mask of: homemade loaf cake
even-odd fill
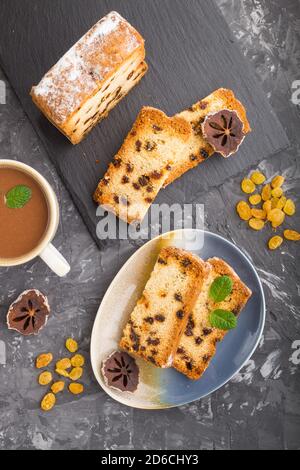
[[[131,131],[128,135],[121,148],[110,165],[104,177],[100,182],[94,196],[96,202],[114,213],[120,218],[129,223],[143,220],[148,209],[166,180],[174,162],[178,160],[180,154],[184,152],[192,133],[191,125],[184,119],[179,117],[169,118],[160,110],[145,106],[141,111]]]
[[[171,365],[173,356],[177,349],[178,341],[182,332],[186,326],[187,319],[194,305],[203,283],[207,274],[207,269],[204,262],[190,253],[174,247],[167,247],[162,250],[159,255],[153,271],[141,298],[134,309],[124,330],[120,345],[122,349],[159,367],[167,367]]]
[[[225,109],[236,111],[243,124],[243,130],[244,134],[250,133],[251,129],[246,115],[246,111],[243,105],[236,98],[232,90],[220,88],[202,100],[195,104],[190,108],[178,114],[177,116],[183,118],[191,124],[193,131],[192,137],[189,140],[184,152],[180,153],[176,162],[174,162],[172,169],[169,174],[167,179],[163,185],[166,186],[178,178],[187,171],[191,169],[204,161],[216,152],[203,136],[201,126],[206,116]]]
[[[79,143],[101,119],[107,116],[108,112],[134,87],[147,71],[147,66],[144,60],[145,56],[144,41],[140,34],[123,18],[117,12],[111,12],[92,27],[49,71],[42,79],[40,83],[32,88],[31,95],[34,102],[51,122],[74,144]]]
[[[231,267],[224,261],[218,258],[213,258],[206,261],[210,268],[209,273],[204,281],[202,290],[197,300],[194,308],[189,317],[186,328],[181,337],[173,363],[173,367],[184,374],[191,379],[196,380],[200,378],[207,368],[216,351],[216,344],[224,338],[228,331],[222,330],[212,327],[209,320],[209,314],[216,309],[221,309],[228,310],[238,316],[250,297],[252,293],[240,279]],[[211,285],[216,278],[225,275],[229,276],[233,282],[233,286],[232,293],[223,301],[217,304],[209,297],[209,290]]]

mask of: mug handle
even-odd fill
[[[60,277],[63,277],[70,272],[70,265],[57,249],[50,243],[43,251],[39,256],[48,266],[54,273]]]

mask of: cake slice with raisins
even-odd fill
[[[167,186],[187,171],[197,166],[215,153],[215,149],[209,144],[207,139],[203,136],[202,125],[206,117],[224,110],[234,111],[242,123],[244,135],[248,134],[251,130],[247,117],[245,108],[239,100],[235,96],[232,90],[223,88],[216,90],[207,97],[198,102],[188,109],[178,114],[177,116],[185,119],[191,124],[193,131],[192,135],[184,151],[180,155],[180,157],[173,166],[163,186]]]
[[[145,287],[143,294],[130,316],[129,320],[124,329],[120,345],[122,349],[159,367],[170,367],[182,332],[186,327],[187,319],[194,306],[207,275],[207,265],[199,258],[184,250],[173,247],[166,247],[160,253],[150,278]]]
[[[184,150],[192,134],[191,126],[185,119],[177,117],[169,118],[160,110],[149,107],[143,107],[134,125],[97,188],[94,195],[94,200],[108,210],[115,213],[118,217],[129,223],[142,221],[155,198],[167,179],[173,164]]]
[[[212,327],[209,318],[212,311],[216,309],[221,309],[229,311],[238,316],[251,296],[252,292],[241,280],[235,272],[224,260],[217,258],[213,258],[206,261],[210,268],[208,275],[204,281],[202,290],[197,300],[194,308],[188,319],[187,325],[180,339],[176,354],[173,363],[173,367],[191,379],[196,380],[200,378],[208,367],[216,351],[217,342],[221,341],[228,332]],[[210,287],[216,278],[222,276],[228,276],[232,281],[232,292],[223,301],[217,304],[209,296]]]
[[[123,17],[116,12],[111,12],[95,24],[45,75],[37,86],[32,87],[31,95],[34,102],[51,122],[74,144],[79,143],[91,130],[97,123],[107,116],[109,112],[141,79],[147,71],[147,65],[144,60],[145,54],[144,39]]]

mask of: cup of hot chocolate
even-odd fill
[[[48,265],[51,270],[59,276],[64,276],[71,270],[67,261],[51,243],[57,231],[59,220],[59,207],[55,193],[45,178],[33,168],[23,163],[12,160],[0,160],[0,267],[17,266],[28,262],[38,256]]]

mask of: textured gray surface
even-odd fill
[[[117,242],[102,252],[97,249],[71,202],[14,95],[8,88],[7,105],[0,105],[0,158],[15,158],[33,165],[49,179],[58,194],[62,212],[62,219],[55,243],[63,252],[72,265],[72,272],[65,280],[59,280],[38,260],[20,268],[0,269],[0,448],[13,449],[27,448],[48,449],[76,448],[87,449],[130,449],[135,448],[156,449],[293,449],[300,448],[300,366],[292,348],[293,342],[300,339],[299,290],[299,247],[295,244],[286,244],[275,254],[265,250],[265,243],[270,235],[269,231],[258,233],[251,232],[235,217],[234,204],[240,198],[239,183],[244,174],[238,176],[200,198],[195,196],[195,202],[205,203],[207,229],[220,233],[244,249],[256,265],[264,285],[267,302],[267,323],[260,346],[245,368],[224,388],[204,400],[172,410],[152,412],[129,409],[113,401],[100,390],[93,377],[88,363],[83,381],[86,385],[86,393],[79,399],[66,394],[60,398],[60,404],[48,416],[39,411],[39,401],[43,392],[37,384],[33,360],[38,353],[47,350],[63,352],[64,338],[70,335],[77,337],[87,358],[92,325],[100,301],[109,283],[122,264],[134,251],[134,246],[123,242],[121,249]],[[278,171],[286,176],[289,194],[299,202],[300,158],[299,108],[290,102],[292,81],[299,79],[300,60],[299,53],[300,10],[298,0],[217,0],[245,54],[254,65],[260,81],[288,134],[292,143],[290,150],[267,161],[262,161],[260,167],[270,176]],[[37,287],[48,295],[52,308],[52,317],[43,333],[39,337],[27,339],[7,330],[5,324],[5,313],[10,302],[26,287]],[[299,214],[291,220],[290,225],[299,229]]]
[[[6,74],[64,183],[96,242],[105,249],[106,243],[95,237],[97,220],[95,206],[91,196],[95,190],[100,178],[105,174],[108,164],[117,151],[142,106],[148,105],[157,106],[169,115],[174,115],[220,87],[230,87],[247,108],[247,114],[252,126],[252,132],[241,147],[238,159],[211,158],[201,169],[201,185],[199,189],[203,192],[222,183],[229,177],[241,172],[260,161],[262,153],[266,158],[288,147],[287,137],[257,83],[252,71],[237,47],[222,15],[213,2],[204,0],[150,0],[139,0],[137,9],[136,0],[46,0],[3,0],[3,16],[6,20],[3,28],[0,28],[0,61]],[[110,10],[116,10],[138,27],[146,41],[148,72],[139,85],[109,115],[80,145],[73,146],[45,119],[33,104],[28,92],[33,83],[37,83],[42,75],[69,46],[92,24]],[[177,201],[183,192],[186,204],[194,198],[197,178],[195,170],[159,194],[159,202]],[[43,32],[51,29],[54,33],[50,40]],[[9,47],[6,47],[6,37],[10,38]],[[80,14],[86,5],[85,14]],[[35,18],[39,18],[38,26]]]

